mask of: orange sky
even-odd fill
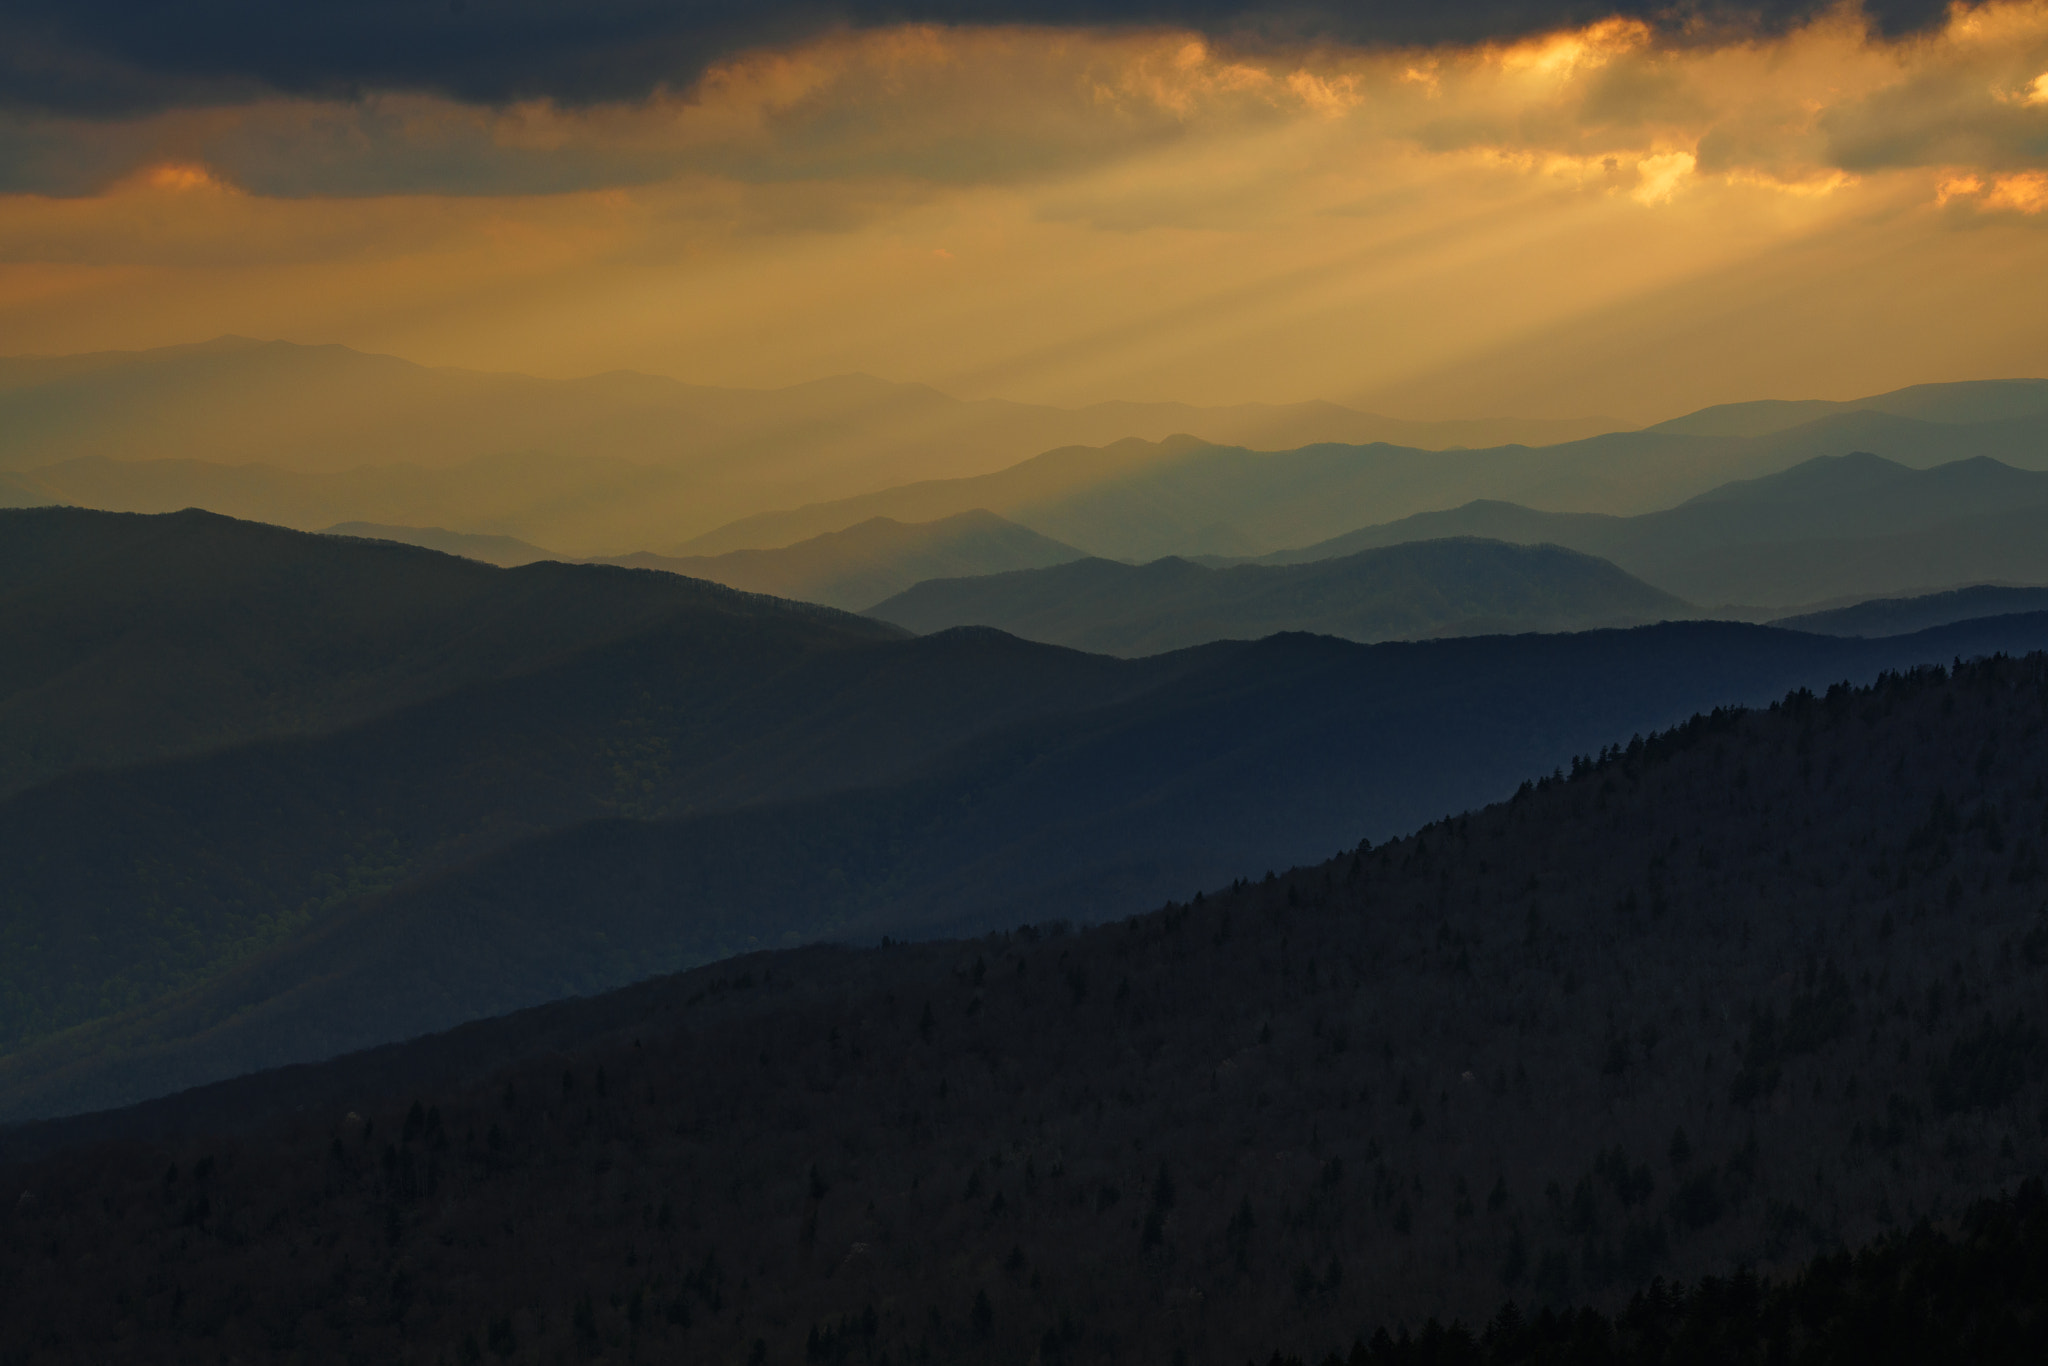
[[[1518,44],[1424,50],[1231,53],[1184,32],[897,28],[733,58],[690,89],[626,105],[477,107],[420,95],[369,95],[351,103],[280,99],[114,121],[0,118],[0,146],[92,169],[84,194],[0,196],[0,352],[56,352],[180,343],[226,332],[348,344],[426,361],[563,376],[630,367],[708,383],[774,385],[857,369],[958,392],[1067,403],[1122,397],[1213,402],[1331,398],[1406,416],[1605,414],[1646,421],[1716,401],[1767,396],[1845,397],[1919,381],[2048,374],[2048,0],[1957,10],[1940,33],[1892,44],[1870,40],[1852,11],[1770,41],[1672,48],[1622,20]]]

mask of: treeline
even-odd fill
[[[1344,1354],[1328,1353],[1321,1366],[1745,1366],[1798,1366],[1853,1362],[1868,1366],[1922,1366],[1929,1362],[2032,1363],[2048,1360],[2048,1196],[2037,1178],[2007,1196],[1973,1204],[1953,1231],[1922,1222],[1908,1232],[1888,1235],[1857,1251],[1821,1254],[1796,1275],[1778,1284],[1746,1270],[1687,1286],[1652,1283],[1611,1316],[1593,1308],[1526,1312],[1510,1301],[1480,1332],[1430,1321],[1417,1333],[1379,1331]],[[1306,1358],[1275,1352],[1268,1366],[1308,1366]]]

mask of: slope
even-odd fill
[[[0,511],[0,633],[10,644],[0,656],[0,795],[79,767],[135,763],[263,737],[329,729],[467,684],[526,671],[561,654],[678,621],[747,621],[816,641],[880,640],[896,633],[866,620],[672,576],[593,566],[537,564],[512,571],[388,542],[311,535],[192,511],[153,517],[48,508]]]
[[[961,625],[990,625],[1033,640],[1119,655],[1146,655],[1221,639],[1257,638],[1281,631],[1305,631],[1364,641],[1525,631],[1584,630],[1693,614],[1685,604],[1597,559],[1553,546],[1524,547],[1470,538],[1416,543],[1294,566],[1241,566],[1213,569],[1175,558],[1135,567],[1094,559],[1048,569],[924,582],[873,608],[868,615],[922,634]]]
[[[1453,535],[1478,535],[1526,544],[1551,542],[1605,558],[1649,582],[1701,604],[1793,605],[1990,580],[2048,583],[2048,475],[1980,457],[1918,470],[1863,452],[1806,461],[1774,476],[1725,484],[1671,509],[1630,517],[1541,512],[1507,503],[1483,502],[1371,526],[1306,547],[1263,556],[1261,563],[1300,564],[1387,546]]]
[[[1792,687],[1921,661],[2048,645],[2048,617],[2016,617],[1870,643],[1709,622],[1576,635],[1485,638],[1369,647],[1304,635],[1192,652],[1174,676],[1119,703],[1039,718],[974,738],[897,784],[659,820],[607,819],[540,836],[381,894],[368,887],[265,953],[189,991],[0,1060],[1,1114],[16,1118],[110,1105],[263,1067],[322,1057],[760,947],[816,940],[972,932],[1048,913],[1091,921],[1263,868],[1281,867],[1493,797],[1607,736],[1651,728],[1713,702],[1762,700]],[[155,879],[203,882],[211,871],[204,843]],[[74,863],[53,821],[50,867]],[[90,908],[104,899],[63,882],[59,890]],[[1009,642],[1013,670],[1041,648]]]
[[[7,1136],[17,1151],[70,1147],[6,1173],[17,1199],[0,1229],[6,1351],[118,1363],[262,1358],[591,1356],[765,1361],[1128,1360],[1132,1355],[1231,1366],[1284,1345],[1315,1358],[1384,1326],[1487,1316],[1497,1305],[1621,1307],[1639,1287],[1630,1329],[1662,1323],[1673,1281],[1750,1271],[1711,1292],[1729,1319],[1756,1305],[1766,1277],[1930,1216],[1940,1222],[2048,1164],[2039,1042],[2048,939],[2038,907],[2048,815],[2038,737],[2048,723],[2048,662],[2038,658],[1887,677],[1875,690],[1792,695],[1766,713],[1718,713],[1610,748],[1509,800],[1396,840],[1090,931],[1067,932],[1042,902],[1034,925],[962,943],[768,954],[337,1063],[254,1078],[138,1112]],[[1955,1291],[1945,1279],[1876,1298],[1904,1332]],[[1880,1263],[1840,1258],[1819,1286],[1845,1305]],[[1992,1246],[2038,1256],[2039,1231]],[[2002,1281],[2035,1264],[1988,1261]]]
[[[993,574],[1060,564],[1081,558],[1081,552],[978,508],[928,523],[906,524],[880,517],[780,549],[733,551],[713,556],[668,557],[645,553],[611,558],[602,562],[668,571],[722,583],[734,588],[854,610],[865,609],[926,579]]]

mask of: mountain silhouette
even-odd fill
[[[1554,543],[1607,559],[1652,584],[1703,605],[1736,604],[1787,607],[1857,597],[1876,597],[1985,581],[2048,582],[2048,473],[2019,469],[1988,458],[1972,458],[1919,470],[1860,451],[1807,461],[1775,475],[1723,485],[1668,510],[1628,518],[1545,512],[1502,502],[1481,502],[1368,527],[1306,547],[1263,556],[1261,563],[1298,564],[1353,554],[1361,550],[1456,535],[1483,536],[1525,544]]]
[[[605,567],[539,563],[510,571],[391,542],[318,536],[191,511],[152,517],[48,508],[0,511],[0,629],[10,646],[0,657],[0,794],[82,767],[131,764],[269,736],[325,731],[469,684],[524,673],[568,651],[683,622],[760,621],[768,630],[817,641],[874,640],[898,633],[873,621],[669,575]]]
[[[1874,396],[1845,401],[1815,400],[1764,400],[1715,405],[1657,424],[1644,430],[1708,436],[1759,436],[1781,431],[1822,418],[1858,412],[1875,412],[1927,422],[1973,424],[2031,417],[2048,411],[2048,379],[1993,380],[1916,385]]]
[[[1406,423],[1326,403],[1208,407],[1174,403],[1111,403],[1076,409],[951,397],[929,387],[848,374],[775,389],[725,389],[624,371],[568,380],[427,366],[347,348],[225,337],[204,344],[72,356],[0,358],[0,474],[14,475],[14,500],[66,502],[118,511],[163,512],[191,506],[309,529],[352,520],[510,535],[584,555],[663,547],[726,522],[803,498],[846,496],[917,479],[988,472],[1056,447],[1194,432],[1210,440],[1281,449],[1319,440],[1395,440],[1423,447],[1566,439],[1613,428],[1611,421]]]
[[[1083,558],[1081,552],[979,509],[927,523],[909,525],[880,517],[780,549],[734,551],[712,556],[671,557],[644,553],[611,558],[602,562],[669,571],[722,583],[735,588],[855,610],[866,609],[924,580],[1039,568]]]
[[[1107,559],[1148,560],[1169,555],[1256,556],[1323,541],[1368,525],[1487,499],[1563,512],[1631,516],[1662,510],[1735,481],[1774,475],[1815,458],[1870,451],[1901,465],[1924,468],[1980,457],[2030,469],[2047,468],[2048,406],[2044,410],[1979,422],[1935,421],[1872,410],[1836,413],[1759,435],[1697,435],[1660,429],[1614,433],[1546,446],[1440,451],[1324,444],[1271,453],[1221,446],[1189,438],[1162,443],[1124,442],[1098,450],[1053,451],[995,474],[927,482],[745,519],[692,541],[693,552],[783,544],[880,515],[920,521],[979,506]]]
[[[1152,654],[1214,640],[1258,638],[1280,631],[1304,631],[1362,641],[1630,625],[1692,613],[1685,603],[1591,557],[1553,546],[1521,547],[1495,541],[1462,538],[1420,542],[1294,566],[1247,565],[1213,569],[1174,557],[1135,567],[1095,558],[1053,568],[924,582],[872,608],[869,615],[923,634],[959,625],[988,625],[1034,640],[1117,655]]]
[[[1783,628],[1821,633],[1870,637],[1910,633],[1958,621],[2016,613],[2048,611],[2048,589],[1977,585],[1966,588],[1910,598],[1875,599],[1839,608],[1779,618],[1772,623]]]
[[[560,560],[561,556],[512,537],[450,531],[444,528],[397,526],[360,522],[346,522],[323,528],[321,534],[390,541],[418,546],[507,568],[548,560]]]

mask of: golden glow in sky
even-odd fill
[[[1710,402],[1766,396],[1842,397],[1922,381],[2048,373],[2048,0],[1955,9],[1939,32],[1893,43],[1871,39],[1853,9],[1774,39],[1675,46],[1625,19],[1518,43],[1438,49],[1233,52],[1186,32],[913,28],[860,32],[728,60],[691,88],[621,105],[480,107],[416,94],[264,102],[112,120],[0,118],[0,147],[91,172],[69,192],[0,195],[0,352],[57,352],[186,342],[225,332],[343,343],[435,363],[568,375],[630,367],[712,384],[777,385],[857,369],[960,393],[1070,403],[1122,397],[1219,402],[1327,398],[1407,416],[1606,414],[1647,421]]]

